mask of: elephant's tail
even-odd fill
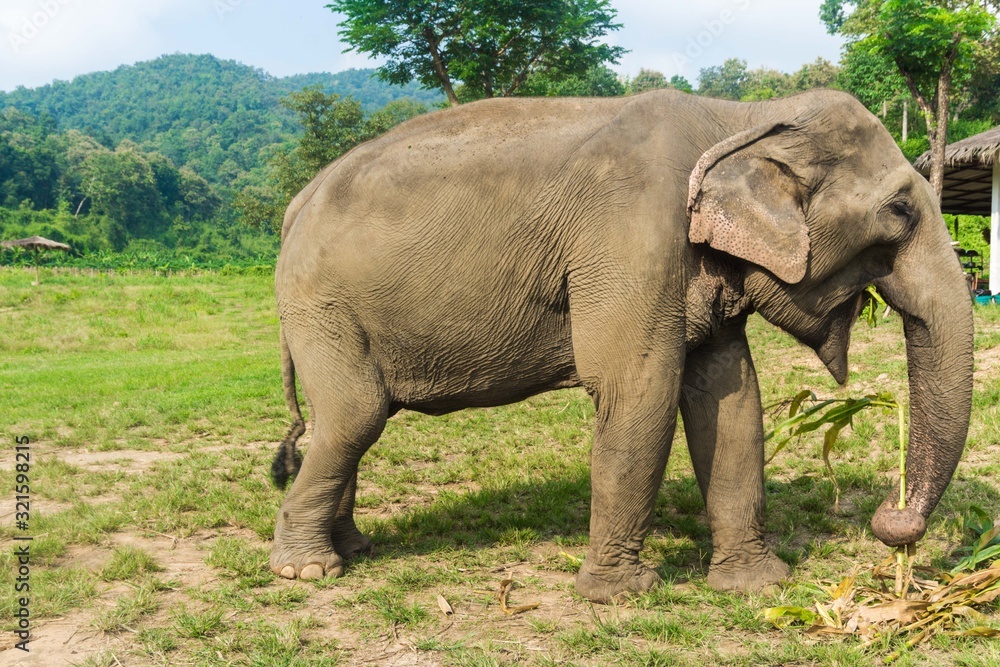
[[[271,467],[271,475],[273,483],[279,488],[284,489],[289,479],[294,477],[298,473],[302,459],[296,448],[297,441],[304,433],[306,429],[299,406],[295,383],[295,370],[283,330],[281,336],[281,359],[283,386],[287,405],[293,417],[293,422],[286,436],[279,447]]]

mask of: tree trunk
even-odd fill
[[[452,85],[446,64],[441,56],[439,48],[440,44],[440,38],[429,29],[425,34],[432,57],[433,67],[448,101],[451,106],[457,106],[460,104]]]
[[[446,78],[442,80],[442,86],[450,105],[454,107],[459,105],[460,103],[449,79]]]
[[[931,142],[930,183],[940,201],[943,191],[943,185],[947,140],[948,115],[951,87],[951,67],[949,63],[942,71],[938,81],[937,95],[936,126]]]
[[[902,142],[906,142],[908,139],[908,112],[909,100],[904,98],[903,103],[902,128]]]
[[[929,181],[937,196],[940,201],[943,188],[944,163],[946,144],[947,116],[947,101],[950,96],[950,66],[947,71],[943,71],[939,79],[936,100],[928,100],[916,86],[912,76],[909,72],[901,68],[909,88],[922,112],[926,121],[928,138],[930,145],[930,156]],[[945,112],[943,120],[938,113],[942,107],[942,97],[944,105]]]

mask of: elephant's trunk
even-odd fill
[[[913,543],[924,535],[927,518],[939,502],[957,466],[965,444],[971,411],[973,358],[973,316],[967,284],[956,257],[949,245],[944,223],[924,224],[920,236],[897,256],[892,274],[876,282],[876,286],[894,308],[902,313],[907,347],[910,402],[909,443],[907,457],[907,510],[897,511],[899,496],[898,486],[876,512],[871,522],[874,534],[886,545],[895,546]]]

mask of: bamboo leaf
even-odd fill
[[[846,596],[852,592],[858,572],[857,566],[855,567],[850,574],[841,581],[838,586],[826,589],[833,600],[838,600]]]
[[[1000,544],[980,550],[974,547],[972,553],[959,561],[953,569],[950,573],[955,574],[968,570],[973,570],[981,563],[995,558],[1000,557]]]
[[[990,638],[995,637],[1000,637],[1000,630],[984,626],[978,626],[962,631],[954,631],[943,633],[952,636],[979,637],[986,637]]]
[[[840,489],[830,462],[829,455],[835,444],[838,436],[841,430],[850,423],[849,418],[833,425],[827,430],[824,436],[824,441],[822,455],[826,469],[834,486],[835,492],[835,509],[839,504]]]
[[[881,296],[878,292],[874,285],[869,285],[866,289],[866,293],[875,301],[882,307],[886,307],[888,304]]]
[[[786,627],[797,622],[809,625],[814,623],[818,617],[816,613],[808,609],[794,606],[781,606],[764,609],[763,613],[763,619],[780,628]]]
[[[815,401],[817,396],[810,390],[803,390],[793,398],[789,410],[789,418],[794,417],[798,411],[803,401],[808,398]]]
[[[1000,533],[1000,526],[993,526],[991,529],[983,533],[978,542],[979,549],[981,549],[989,545]]]

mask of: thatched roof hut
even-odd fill
[[[71,251],[71,246],[38,236],[33,236],[27,238],[0,242],[0,247],[9,248],[19,247],[33,252],[36,277],[34,284],[40,284],[40,280],[38,263],[39,253],[46,250],[50,250]]]
[[[10,248],[15,247],[19,247],[31,250],[59,250],[68,251],[72,248],[68,245],[38,236],[29,237],[29,238],[0,242],[0,246]]]
[[[990,275],[992,279],[991,289],[995,292],[1000,292],[1000,126],[951,144],[946,148],[944,181],[941,206],[943,213],[992,216],[991,231]],[[930,155],[927,151],[917,159],[914,165],[924,175],[929,173]]]

